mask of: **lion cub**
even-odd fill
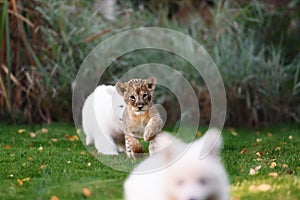
[[[125,141],[126,153],[128,157],[135,158],[135,153],[143,153],[144,151],[142,146],[136,138],[144,138],[145,141],[149,141],[153,140],[160,131],[163,125],[163,121],[160,116],[158,111],[155,108],[152,101],[152,96],[155,89],[156,84],[156,80],[154,77],[150,77],[147,79],[132,79],[127,82],[118,82],[115,86],[118,93],[123,97],[126,104],[126,108],[124,112],[123,117],[125,136]],[[149,153],[151,154],[151,149]]]

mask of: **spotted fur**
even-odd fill
[[[145,141],[149,141],[153,140],[160,131],[163,125],[163,121],[160,116],[153,103],[152,99],[156,84],[156,80],[154,77],[150,77],[147,79],[132,79],[127,82],[120,82],[116,83],[116,89],[120,95],[124,98],[124,102],[126,103],[126,108],[124,112],[123,116],[125,135],[125,140],[126,152],[129,157],[134,157],[135,153],[140,153],[144,151],[141,145],[136,138],[144,138]]]

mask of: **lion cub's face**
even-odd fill
[[[127,109],[128,109],[135,112],[136,113],[140,113],[146,111],[148,111],[151,106],[153,105],[152,100],[152,95],[156,85],[156,80],[154,77],[150,77],[147,79],[132,79],[127,82],[121,83],[123,82],[117,82],[115,86],[118,93],[122,96],[123,96],[124,100],[127,105]]]

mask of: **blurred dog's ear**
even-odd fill
[[[160,133],[156,135],[155,139],[152,141],[151,142],[149,148],[154,149],[153,155],[158,155],[162,156],[163,160],[164,163],[167,164],[173,161],[184,152],[185,147],[186,149],[187,144],[181,141],[174,137],[170,134],[163,131],[163,132]]]
[[[220,156],[220,152],[222,148],[223,144],[222,140],[221,133],[218,129],[214,128],[210,128],[201,138],[193,143],[192,146],[193,151],[199,155],[199,159],[202,159],[206,157],[207,156],[211,156],[218,157]]]
[[[156,85],[156,81],[157,82],[155,77],[148,77],[150,78],[146,79],[146,83],[148,90],[152,93],[155,89]]]
[[[127,83],[119,82],[118,81],[115,85],[115,87],[118,93],[122,96],[124,96],[125,93],[127,89],[127,85],[128,87]]]

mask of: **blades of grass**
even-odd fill
[[[3,82],[3,80],[1,74],[0,75],[0,86],[1,92],[3,97],[8,111],[11,112],[11,105],[7,97],[7,92],[5,88],[5,86]]]
[[[10,33],[9,24],[8,7],[8,0],[5,0],[4,3],[5,21],[6,39],[6,60],[8,69],[7,80],[7,96],[10,107],[11,107],[12,104],[11,99],[11,81],[10,77],[11,71],[11,60],[10,49],[11,51],[10,44]]]
[[[26,46],[29,52],[33,59],[39,70],[42,74],[44,78],[46,86],[48,87],[50,83],[50,79],[45,69],[36,55],[29,42],[28,41],[27,35],[26,35],[23,22],[21,22],[22,28],[22,32],[24,33],[23,37],[24,35],[24,41],[26,44]]]
[[[2,14],[0,24],[0,47],[2,47],[2,45],[4,38],[4,34],[5,18],[7,10],[7,2],[6,0],[3,4],[2,9]]]
[[[13,15],[24,22],[29,26],[32,28],[34,28],[34,25],[31,21],[20,14],[14,11],[10,10],[8,10],[8,13]]]

